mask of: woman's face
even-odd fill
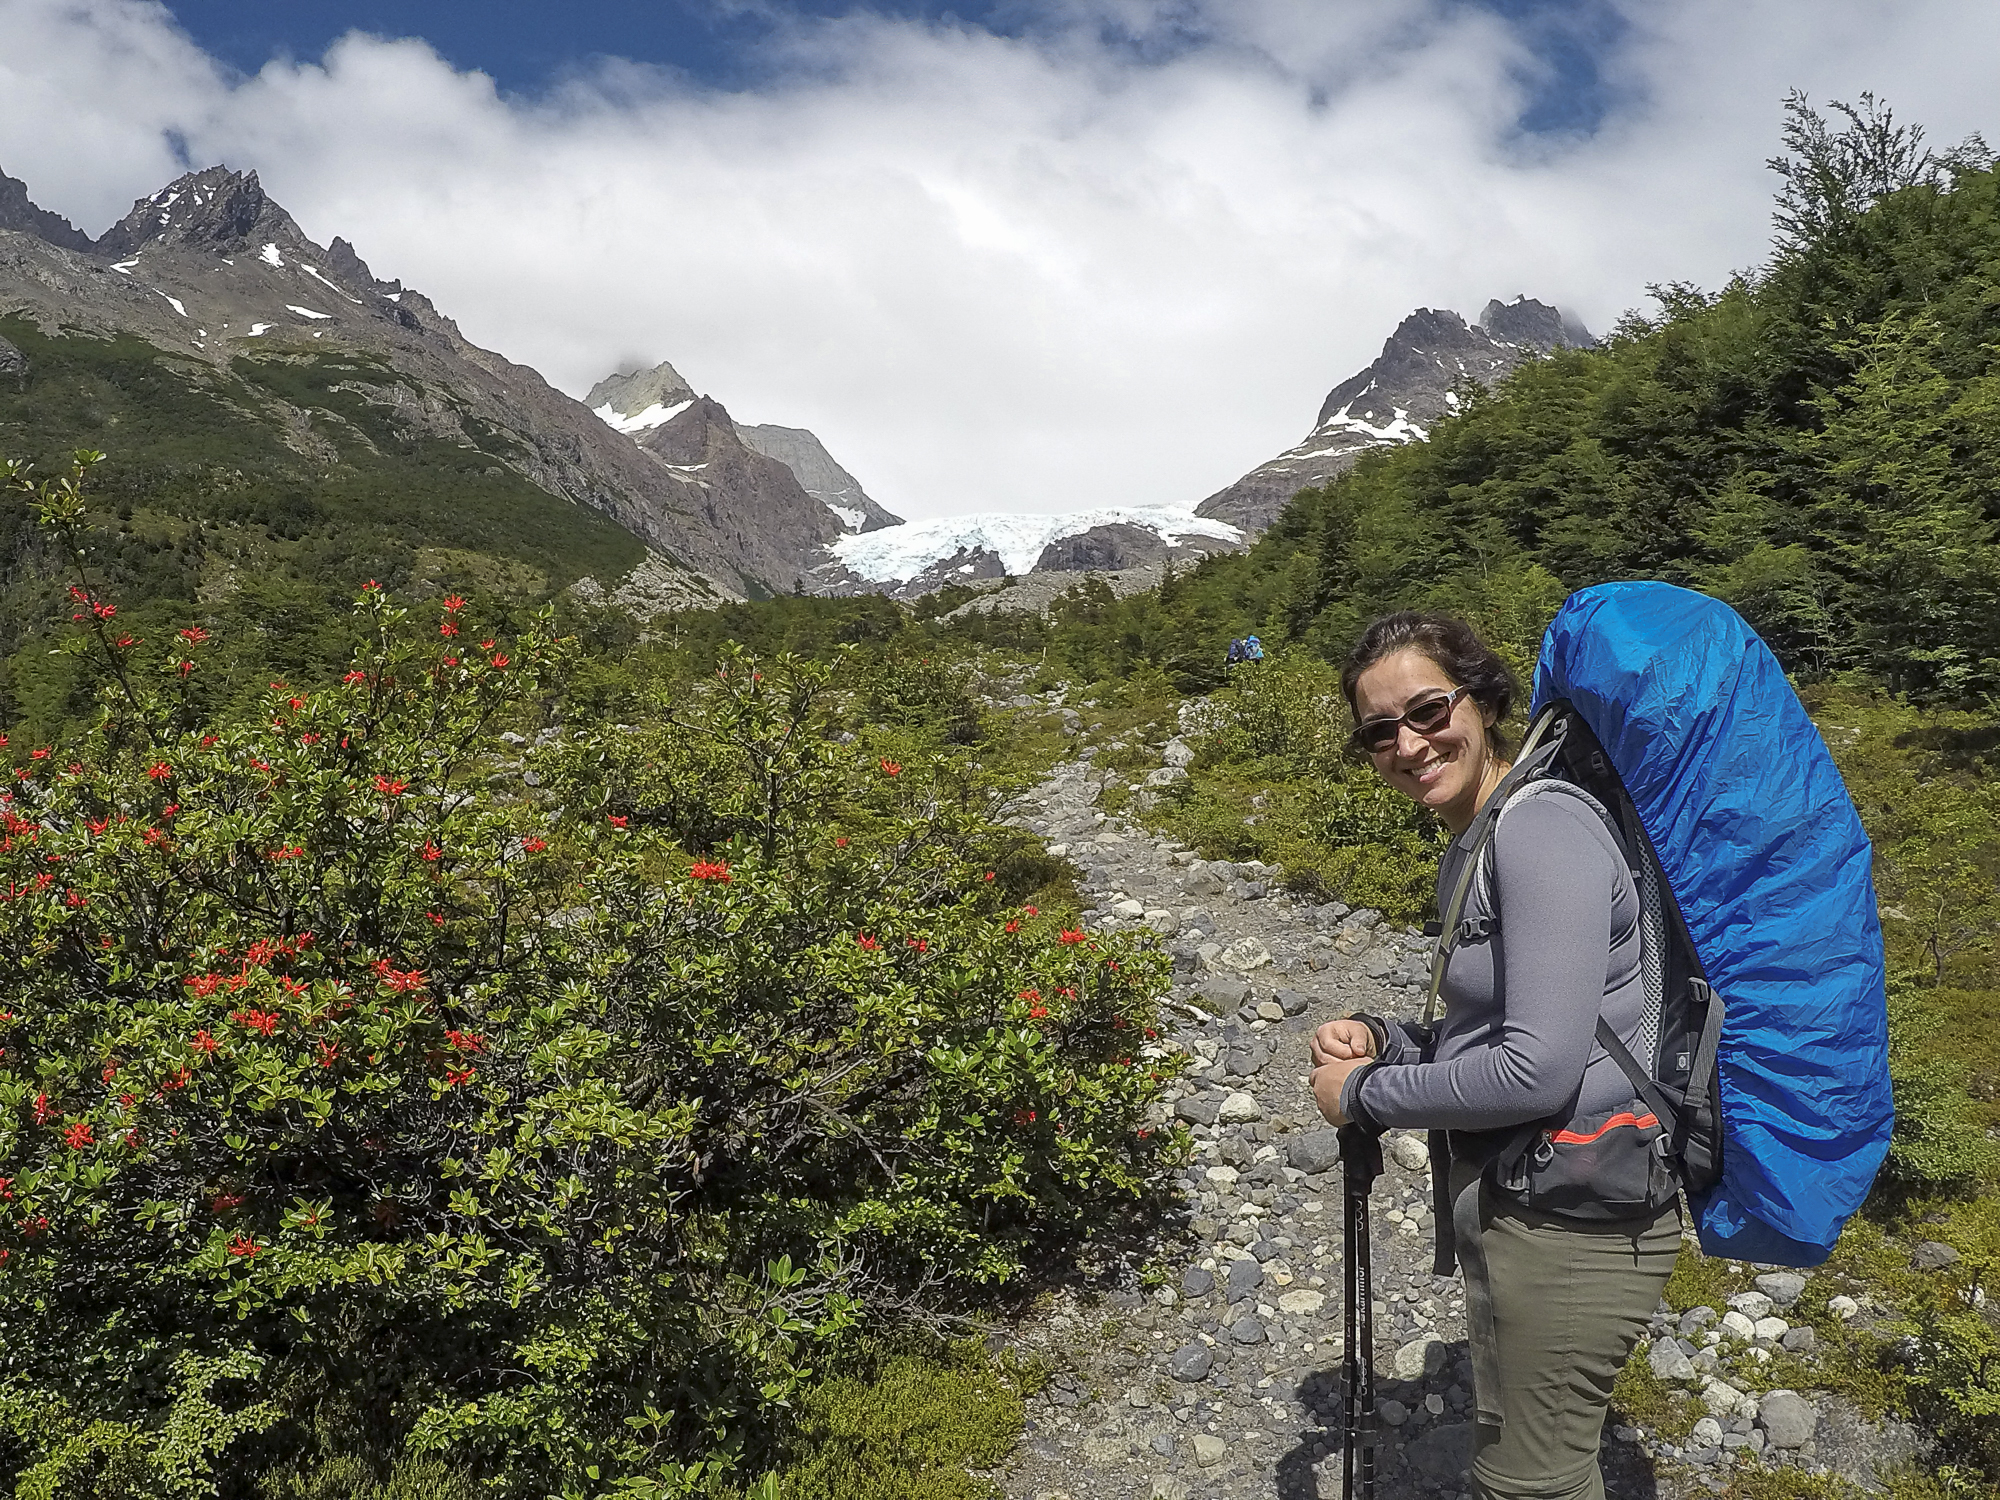
[[[1447,724],[1426,735],[1405,724],[1399,726],[1395,743],[1370,755],[1375,770],[1388,784],[1437,813],[1456,834],[1468,827],[1499,768],[1486,747],[1486,717],[1469,694],[1459,699]],[[1403,649],[1376,662],[1362,672],[1355,685],[1355,705],[1360,722],[1403,715],[1415,704],[1447,695],[1458,686],[1428,657],[1416,649]]]

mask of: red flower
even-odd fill
[[[471,1082],[476,1075],[476,1070],[469,1068],[457,1069],[447,1068],[445,1074],[445,1082],[448,1087],[457,1087]]]
[[[609,815],[608,820],[611,825],[616,828],[623,828],[627,827],[629,820],[629,815]]]
[[[35,1123],[40,1124],[45,1123],[52,1117],[55,1112],[50,1106],[46,1092],[41,1092],[36,1095],[33,1108]]]
[[[448,1045],[455,1050],[471,1053],[483,1052],[486,1038],[481,1034],[475,1034],[456,1029],[448,1029],[445,1034]]]
[[[427,911],[426,915],[435,927],[442,927],[445,923],[445,918],[437,912],[433,911]]]
[[[163,1092],[173,1091],[186,1087],[191,1080],[191,1072],[187,1067],[182,1066],[162,1081],[161,1088]]]
[[[79,1121],[67,1127],[64,1133],[64,1141],[72,1150],[79,1150],[95,1144],[91,1125],[86,1121]]]
[[[995,879],[995,872],[989,871],[984,874],[984,880],[990,882]]]
[[[434,842],[427,841],[421,852],[422,858],[428,862],[434,862],[441,859],[441,851]]]
[[[834,841],[837,847],[846,847],[850,840],[845,836],[837,836]]]
[[[1034,1123],[1037,1118],[1035,1110],[1017,1109],[1013,1114],[1014,1123],[1018,1126],[1025,1126]]]
[[[440,635],[444,637],[455,637],[458,633],[459,628],[455,622],[446,621],[440,624],[439,629]]]
[[[400,796],[407,788],[408,783],[400,779],[394,779],[378,774],[374,779],[374,783],[377,790],[386,796]]]
[[[267,1037],[273,1035],[281,1018],[277,1013],[252,1009],[250,1010],[231,1012],[231,1019],[247,1028]]]
[[[1039,915],[1038,909],[1032,905],[1026,905],[1021,909],[1028,917],[1035,917]]]
[[[1037,1004],[1030,1007],[1028,1014],[1030,1019],[1045,1019],[1049,1013],[1045,1005]]]
[[[207,1029],[199,1029],[189,1044],[195,1049],[205,1054],[213,1054],[219,1045],[216,1039]]]
[[[1018,920],[1011,920],[1004,924],[1004,931],[1008,933],[1013,933],[1018,931],[1020,924]]]
[[[367,672],[356,669],[346,672],[342,678],[342,683],[350,685],[367,681]]]
[[[505,654],[494,654],[490,660],[491,666],[496,669],[505,669],[510,663],[510,658]]]
[[[420,970],[397,971],[392,968],[384,968],[383,981],[393,992],[421,992],[425,986],[424,974]]]
[[[871,951],[877,950],[880,946],[878,940],[865,934],[857,934],[856,939],[858,946],[864,950]]]
[[[880,761],[880,768],[885,775],[893,777],[899,774],[902,768],[899,763],[884,759]]]
[[[317,1053],[319,1064],[322,1068],[329,1068],[333,1066],[339,1055],[339,1050],[336,1045],[325,1041],[320,1041],[317,1045]]]
[[[906,946],[914,948],[920,952],[927,951],[928,945],[927,940],[916,938],[906,939]]]
[[[1073,945],[1085,941],[1086,935],[1082,930],[1066,929],[1059,932],[1059,941],[1066,945]]]
[[[213,746],[218,740],[217,736],[211,734],[202,736],[200,742],[201,746],[205,748]]]
[[[454,593],[446,597],[443,602],[443,608],[449,612],[456,612],[464,607],[467,601]]]
[[[544,851],[547,847],[546,841],[538,837],[531,837],[524,840],[522,846],[524,852],[537,853]]]
[[[115,1060],[107,1062],[101,1070],[101,1080],[107,1084],[115,1080],[118,1074],[118,1068]]]
[[[240,1257],[253,1257],[259,1253],[260,1248],[254,1240],[243,1234],[238,1234],[227,1247],[230,1255]]]
[[[51,752],[49,748],[40,748],[31,751],[31,759],[39,760],[47,758]]]
[[[178,633],[179,637],[192,643],[199,643],[210,639],[209,634],[204,628],[196,626],[182,628]]]
[[[151,766],[146,773],[149,778],[157,781],[161,781],[170,778],[172,774],[171,766],[164,762],[158,762]]]

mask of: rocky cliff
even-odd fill
[[[1523,362],[1562,347],[1589,347],[1593,341],[1586,329],[1551,306],[1522,296],[1512,303],[1490,301],[1475,325],[1450,310],[1418,309],[1403,320],[1368,367],[1336,386],[1328,395],[1307,438],[1202,502],[1195,513],[1231,522],[1254,534],[1271,524],[1299,490],[1323,483],[1347,470],[1368,450],[1423,439],[1432,425],[1454,412],[1468,383],[1491,386]]]

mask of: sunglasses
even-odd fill
[[[1387,750],[1396,743],[1402,726],[1407,724],[1420,735],[1428,735],[1443,729],[1450,721],[1458,701],[1469,692],[1469,688],[1461,686],[1442,696],[1426,700],[1413,706],[1400,716],[1375,718],[1362,723],[1352,732],[1351,741],[1358,748],[1372,754]]]

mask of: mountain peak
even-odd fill
[[[26,233],[63,249],[78,252],[89,251],[92,243],[88,235],[72,226],[64,217],[38,207],[29,197],[26,183],[0,172],[0,229]]]
[[[1519,294],[1512,304],[1490,299],[1478,320],[1478,327],[1498,342],[1532,348],[1545,353],[1560,347],[1593,348],[1595,341],[1580,322],[1558,308]]]
[[[1475,325],[1449,309],[1419,308],[1401,320],[1374,362],[1335,387],[1325,399],[1307,439],[1202,502],[1195,514],[1226,520],[1254,534],[1273,522],[1300,489],[1323,484],[1351,467],[1367,450],[1425,439],[1432,425],[1452,415],[1460,406],[1459,388],[1469,382],[1491,386],[1522,363],[1565,347],[1591,348],[1595,342],[1584,327],[1557,307],[1519,295],[1511,304],[1491,299]]]
[[[636,433],[665,424],[696,399],[696,393],[669,362],[663,361],[649,369],[636,369],[613,374],[595,383],[584,399],[584,404],[621,432]]]
[[[255,170],[238,174],[221,165],[185,175],[149,197],[136,200],[131,211],[96,241],[96,251],[115,258],[129,256],[149,246],[181,245],[223,253],[244,250],[262,241],[289,250],[309,243],[291,216],[265,194]]]

